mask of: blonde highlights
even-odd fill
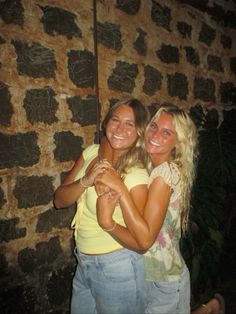
[[[165,105],[160,108],[152,119],[152,121],[162,114],[164,112],[170,114],[173,118],[173,124],[175,128],[177,135],[177,143],[173,152],[173,161],[178,165],[180,173],[181,181],[182,210],[181,211],[181,224],[183,232],[186,232],[188,227],[188,223],[190,206],[190,202],[192,186],[195,178],[196,163],[197,157],[198,132],[194,123],[187,112],[181,109],[174,105]]]

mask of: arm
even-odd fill
[[[123,246],[143,254],[144,252],[127,228],[116,223],[116,225],[112,217],[115,207],[117,201],[119,201],[120,194],[114,192],[106,193],[99,197],[97,203],[97,216],[99,225],[105,230],[107,230],[113,238]],[[130,192],[130,196],[136,206],[136,210],[140,210],[140,213],[143,209],[147,198],[147,193],[148,193],[146,185],[139,185],[133,188],[132,188]]]
[[[125,222],[129,231],[136,241],[139,247],[142,251],[146,251],[154,242],[159,233],[165,218],[171,194],[171,187],[160,177],[155,178],[149,188],[147,204],[144,207],[144,213],[138,210],[135,203],[129,194],[128,190],[123,183],[117,176],[112,178],[111,172],[110,170],[101,175],[98,179],[105,183],[106,181],[110,188],[116,191],[121,196],[119,200]],[[115,229],[115,230],[111,232],[112,236],[120,237],[121,235],[119,231]]]
[[[80,157],[75,163],[70,172],[64,181],[56,190],[54,194],[54,203],[56,208],[64,208],[70,206],[75,203],[77,199],[81,196],[85,189],[81,184],[79,180],[74,181],[75,177],[79,170],[82,166],[84,162],[83,157]]]
[[[56,208],[64,208],[73,205],[82,194],[86,188],[94,184],[95,177],[99,174],[103,172],[104,164],[96,163],[89,165],[88,170],[84,176],[83,175],[83,180],[79,179],[75,181],[74,180],[78,172],[82,166],[84,162],[83,157],[80,157],[75,163],[69,174],[64,181],[56,190],[54,194],[54,203]]]
[[[144,211],[143,216],[136,210],[134,205],[132,201],[127,194],[123,194],[120,199],[120,202],[125,222],[130,232],[134,237],[139,245],[143,250],[148,250],[152,245],[156,239],[160,231],[164,221],[168,207],[170,199],[171,193],[171,188],[165,182],[161,177],[156,177],[152,183],[149,188],[148,199]]]

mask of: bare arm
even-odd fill
[[[99,174],[103,172],[104,165],[96,162],[92,167],[88,168],[88,170],[83,178],[82,183],[80,179],[74,181],[75,177],[82,166],[84,162],[83,157],[80,157],[75,163],[69,174],[64,181],[56,190],[54,194],[54,203],[56,208],[64,208],[73,205],[82,194],[86,188],[93,185],[95,177]]]
[[[115,207],[116,203],[119,199],[120,195],[118,193],[110,191],[110,193],[106,193],[99,197],[97,203],[97,216],[99,225],[104,229],[108,231],[113,238],[123,246],[138,252],[141,253],[145,253],[139,245],[134,237],[127,228],[118,224],[115,225],[115,223],[112,217]],[[147,193],[148,193],[146,185],[139,185],[133,188],[128,192],[136,207],[136,210],[142,211],[145,205],[147,197]]]
[[[171,189],[169,185],[167,185],[161,177],[155,178],[149,188],[147,204],[143,206],[143,210],[137,210],[137,205],[132,198],[124,184],[117,176],[113,176],[113,180],[111,171],[109,170],[104,173],[98,180],[109,185],[109,187],[121,195],[119,200],[125,222],[130,233],[136,241],[140,250],[145,251],[153,244],[156,238],[159,233],[166,215],[167,210],[171,194]],[[112,236],[120,237],[122,236],[122,240],[127,245],[125,237],[123,237],[118,228],[111,232]]]

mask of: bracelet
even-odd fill
[[[90,187],[88,186],[83,183],[83,178],[85,177],[81,177],[80,179],[80,183],[82,187],[86,188]]]
[[[114,224],[111,229],[103,229],[103,231],[109,232],[113,231],[116,227],[117,224],[115,220],[114,223]]]

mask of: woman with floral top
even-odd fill
[[[97,204],[97,214],[99,223],[102,228],[111,229],[110,235],[132,249],[132,243],[118,223],[113,218],[113,212],[118,200],[127,228],[139,247],[139,252],[145,252],[144,257],[145,273],[147,285],[147,296],[146,313],[160,313],[165,314],[190,313],[190,281],[189,272],[180,251],[179,244],[181,233],[187,231],[190,195],[195,172],[194,162],[196,155],[197,131],[190,117],[184,110],[172,105],[160,107],[146,129],[145,141],[146,149],[150,157],[150,174],[148,199],[143,214],[136,210],[135,206],[130,197],[128,191],[119,175],[111,168],[107,170],[96,178],[96,188],[100,195]],[[136,252],[138,247],[133,247]]]

